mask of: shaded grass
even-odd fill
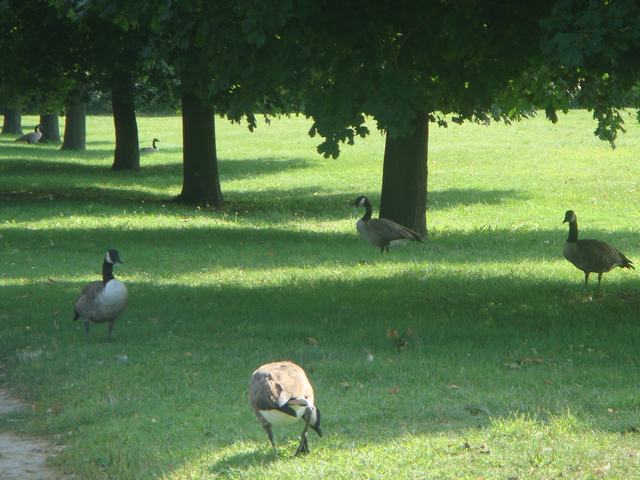
[[[638,257],[637,128],[632,127],[615,152],[592,138],[587,113],[574,112],[556,128],[538,119],[511,128],[467,126],[432,131],[429,220],[430,234],[424,245],[409,245],[382,256],[354,235],[356,212],[346,204],[359,193],[369,194],[377,205],[383,140],[376,135],[346,150],[338,162],[316,158],[304,120],[282,120],[253,134],[219,121],[220,169],[228,208],[223,212],[177,206],[163,201],[180,191],[179,120],[172,118],[144,119],[165,148],[152,158],[144,157],[142,171],[131,175],[110,171],[111,119],[91,117],[88,131],[96,136],[87,154],[63,155],[52,146],[16,149],[0,138],[0,236],[0,351],[7,386],[32,406],[27,412],[0,420],[0,427],[47,435],[68,446],[54,462],[59,469],[82,478],[554,478],[633,478],[640,465],[637,431],[640,415],[639,297],[635,272],[617,271],[604,275],[602,296],[584,295],[581,273],[560,258],[567,227],[560,224],[567,207],[577,210],[582,233],[611,242],[633,259]],[[292,460],[298,428],[276,430],[280,450],[273,452],[247,405],[246,388],[251,371],[263,362],[287,358],[301,363],[311,376],[323,414],[325,437],[310,436],[311,455]],[[116,326],[114,343],[105,343],[106,329],[95,325],[87,342],[71,319],[73,300],[84,283],[98,277],[102,251],[117,246],[125,262],[115,273],[128,284],[131,304]]]

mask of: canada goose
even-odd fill
[[[599,290],[602,275],[616,267],[631,269],[635,268],[627,257],[615,248],[604,242],[592,239],[588,239],[578,240],[577,216],[573,210],[566,211],[563,223],[569,222],[569,234],[564,246],[563,253],[564,257],[585,274],[585,289],[587,286],[590,273],[598,273],[598,288]]]
[[[359,234],[367,241],[371,244],[379,248],[382,254],[385,250],[388,252],[390,246],[395,246],[410,241],[422,241],[420,237],[416,232],[389,219],[381,218],[371,218],[372,214],[372,207],[369,199],[365,196],[359,196],[351,203],[355,206],[364,206],[366,210],[365,215],[356,222],[356,228]]]
[[[99,323],[108,322],[108,340],[112,339],[112,332],[116,319],[124,310],[127,304],[127,290],[125,285],[113,277],[113,264],[122,263],[117,250],[111,248],[105,255],[102,268],[102,281],[91,282],[84,287],[74,306],[74,321],[81,317],[84,322],[85,333],[88,337],[90,322]]]
[[[21,142],[30,144],[34,144],[38,142],[42,137],[42,132],[40,131],[41,125],[39,124],[34,127],[34,132],[31,132],[24,135],[15,140],[15,142]]]
[[[314,394],[313,389],[303,369],[294,363],[287,361],[264,364],[253,372],[250,384],[249,393],[250,403],[258,419],[267,433],[271,445],[275,449],[275,443],[271,425],[291,424],[302,418],[305,422],[300,443],[294,456],[309,452],[307,432],[309,426],[322,436],[320,425],[320,412],[314,402]]]
[[[157,147],[156,143],[161,142],[156,138],[155,137],[152,141],[152,147],[145,147],[140,149],[140,152],[143,153],[150,153],[157,152],[159,148]]]

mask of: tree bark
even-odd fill
[[[66,109],[66,115],[64,135],[62,150],[73,150],[82,151],[86,150],[86,106],[80,90],[75,90],[70,96]]]
[[[130,77],[124,79],[112,88],[112,106],[115,130],[116,143],[114,155],[114,162],[112,166],[112,170],[139,170],[140,166],[140,158],[138,132],[136,116],[133,99],[133,83]]]
[[[209,205],[219,208],[223,208],[223,200],[218,171],[215,135],[214,109],[210,103],[201,99],[193,92],[185,89],[182,94],[183,151],[183,184],[182,191],[176,200],[183,203],[202,205]]]
[[[46,114],[41,114],[39,122],[40,122],[42,135],[40,142],[53,142],[58,143],[61,141],[59,129],[59,119],[57,113],[50,113]]]
[[[415,119],[413,133],[405,137],[397,138],[387,135],[385,145],[380,217],[391,219],[400,224],[412,229],[421,236],[426,236],[427,231],[426,214],[428,168],[427,163],[429,122],[427,113],[422,113]]]
[[[2,134],[22,135],[23,131],[21,125],[21,112],[20,108],[10,107],[5,107],[4,112],[4,117],[3,121]]]

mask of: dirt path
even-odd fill
[[[33,439],[7,432],[0,432],[0,480],[53,480],[58,478],[51,469],[46,467],[46,459],[55,453],[55,448],[42,440]],[[0,416],[6,415],[23,408],[22,404],[8,396],[5,391],[0,389]]]

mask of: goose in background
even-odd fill
[[[249,399],[256,416],[267,433],[271,445],[275,449],[275,443],[271,425],[281,425],[292,424],[303,418],[305,424],[295,456],[304,453],[309,453],[307,434],[308,427],[314,429],[318,435],[323,436],[320,427],[320,411],[315,405],[313,389],[303,369],[299,366],[289,361],[282,361],[263,365],[253,372],[249,389]]]
[[[155,137],[152,141],[152,147],[145,147],[140,149],[140,153],[153,153],[158,151],[159,149],[157,145],[156,144],[161,141],[156,138]]]
[[[365,215],[356,222],[356,228],[359,234],[368,242],[372,245],[380,248],[381,254],[385,251],[389,252],[389,247],[399,245],[409,241],[422,241],[420,237],[416,232],[389,219],[381,218],[372,218],[372,206],[370,200],[365,196],[359,196],[353,201],[352,205],[365,207]]]
[[[108,322],[108,340],[111,341],[113,329],[116,319],[126,308],[128,293],[125,285],[113,276],[113,265],[121,262],[118,251],[114,249],[109,249],[104,258],[102,268],[102,281],[91,282],[84,287],[74,306],[74,321],[79,318],[83,318],[85,334],[89,335],[90,322],[99,323]]]
[[[34,131],[26,134],[16,139],[15,142],[20,142],[30,144],[34,144],[38,142],[42,138],[41,125],[39,124],[34,127]]]
[[[564,258],[570,262],[576,267],[584,272],[585,276],[585,289],[587,286],[590,273],[598,273],[598,288],[599,290],[602,275],[616,267],[630,269],[634,269],[633,262],[614,247],[600,240],[588,239],[578,240],[578,234],[577,217],[573,210],[566,211],[563,223],[569,223],[569,234],[564,246],[563,251]]]

